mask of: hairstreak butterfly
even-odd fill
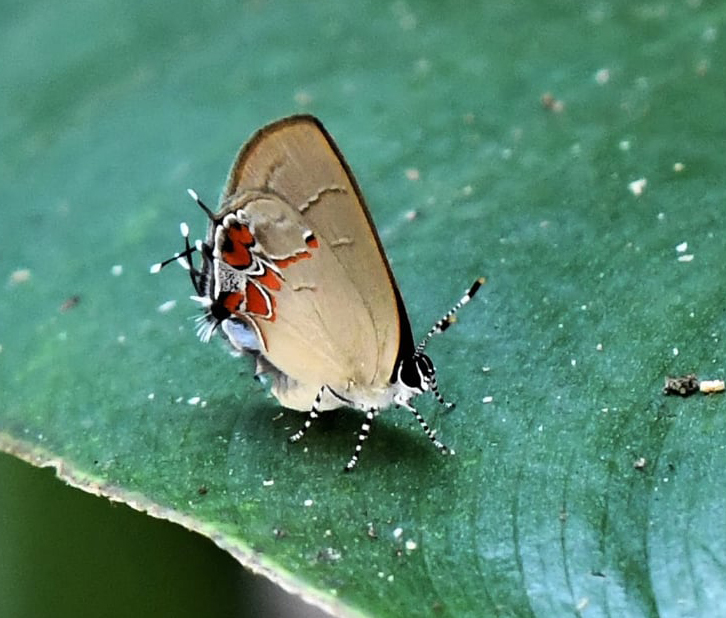
[[[271,377],[271,392],[284,407],[308,412],[305,422],[289,441],[298,442],[322,411],[343,407],[357,408],[365,413],[354,452],[344,470],[353,470],[377,413],[393,404],[410,410],[429,439],[443,454],[454,453],[441,442],[411,402],[418,395],[430,390],[438,401],[447,406],[438,389],[434,364],[423,351],[432,336],[447,329],[455,320],[455,312],[472,298],[485,279],[479,278],[449,312],[433,326],[421,342],[416,346],[404,304],[357,182],[330,135],[314,116],[301,115],[285,118],[260,129],[240,151],[228,177],[217,214],[212,212],[191,189],[189,193],[209,218],[206,240],[190,244],[188,226],[180,225],[186,248],[170,259],[151,267],[153,273],[175,260],[188,269],[202,312],[197,321],[197,334],[205,343],[218,331],[236,353],[250,353],[256,360],[256,374]],[[200,265],[194,265],[193,254],[201,255]]]

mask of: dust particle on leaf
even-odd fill
[[[541,96],[540,101],[542,106],[545,110],[550,111],[556,113],[561,113],[564,109],[565,106],[563,101],[556,99],[552,93],[546,92]]]
[[[303,107],[309,105],[313,102],[313,96],[308,92],[304,90],[297,90],[294,95],[294,99],[297,104]]]
[[[337,550],[331,547],[327,547],[320,551],[317,557],[319,562],[337,562],[342,558],[342,554]]]
[[[636,180],[629,183],[628,186],[629,191],[635,196],[637,197],[643,194],[647,185],[647,178],[641,178]]]
[[[30,269],[24,268],[14,270],[9,277],[9,283],[13,285],[17,285],[25,283],[31,278],[31,273]]]
[[[158,312],[161,313],[166,313],[172,310],[176,305],[177,301],[175,300],[170,300],[163,303],[157,307]]]
[[[704,380],[700,381],[699,389],[702,393],[706,394],[710,394],[722,392],[726,391],[726,385],[724,380]]]
[[[595,79],[598,85],[605,85],[610,79],[610,70],[607,68],[602,68],[597,71],[595,75]]]

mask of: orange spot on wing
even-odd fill
[[[296,260],[293,258],[285,258],[283,259],[275,260],[275,263],[281,268],[286,268]]]
[[[317,249],[319,247],[319,243],[317,239],[318,238],[312,237],[305,243],[311,248]]]
[[[226,238],[222,245],[222,253],[224,261],[231,266],[241,269],[249,267],[252,262],[252,256],[249,249],[255,242],[254,238],[247,226],[241,225],[231,225],[226,232]]]
[[[285,268],[301,259],[311,258],[312,254],[308,251],[304,251],[286,258],[275,260],[275,263],[281,268]]]
[[[244,300],[244,295],[240,292],[230,292],[225,295],[223,302],[223,306],[228,310],[230,314],[237,312],[240,306]]]
[[[254,244],[254,237],[246,225],[238,224],[240,225],[231,225],[229,229],[228,236],[236,243],[240,243],[247,246]]]
[[[249,281],[246,286],[247,305],[246,306],[247,312],[263,316],[271,315],[274,319],[273,308],[273,299],[263,292],[256,286]]]
[[[277,275],[272,271],[266,268],[264,274],[261,276],[256,277],[256,279],[259,283],[272,290],[279,290],[281,287],[281,283]]]

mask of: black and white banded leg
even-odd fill
[[[372,408],[366,411],[365,419],[358,434],[358,440],[354,452],[349,461],[344,468],[344,472],[351,472],[358,462],[360,453],[363,447],[363,443],[368,439],[374,418],[376,413],[376,409]]]
[[[435,374],[430,377],[428,381],[430,390],[438,402],[444,406],[449,409],[455,407],[455,402],[447,402],[442,396],[439,390]]]
[[[307,416],[302,427],[288,438],[289,442],[293,443],[302,439],[315,420],[319,418],[320,414],[320,407],[323,395],[328,386],[323,385],[319,390],[312,407]]]
[[[430,428],[421,414],[412,405],[405,403],[401,403],[401,405],[410,411],[414,416],[427,436],[436,448],[444,455],[454,455],[455,451],[449,448],[436,438],[435,431]]]

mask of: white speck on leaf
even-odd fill
[[[641,178],[636,180],[629,183],[628,188],[633,195],[638,196],[642,195],[647,185],[647,178]]]

